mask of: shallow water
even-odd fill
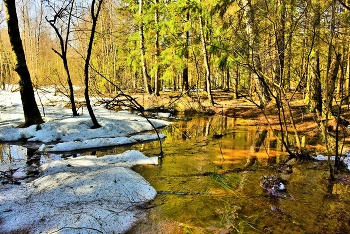
[[[287,159],[286,153],[282,151],[282,146],[270,130],[264,136],[262,128],[249,126],[245,120],[220,117],[208,117],[176,122],[161,131],[168,136],[162,143],[163,153],[159,165],[136,166],[134,169],[149,181],[158,192],[156,199],[146,207],[148,214],[128,233],[350,233],[350,186],[339,184],[328,184],[328,171],[326,165],[322,162],[297,162],[293,165],[292,173],[277,172],[276,167]],[[152,156],[160,154],[159,143],[155,141],[147,143],[97,151],[75,152],[64,155],[60,154],[54,154],[44,155],[33,161],[37,164],[59,159],[63,156],[77,156],[87,154],[94,154],[101,156],[107,154],[120,153],[128,149],[136,149],[142,151],[145,155]],[[260,187],[260,180],[262,176],[278,174],[288,182],[286,186],[289,197],[275,197],[268,195],[266,191]],[[25,147],[6,144],[0,146],[0,165],[12,161],[33,163],[24,156],[32,151]],[[259,139],[263,139],[261,147],[251,147]]]
[[[163,145],[164,154],[160,166],[139,166],[134,169],[147,179],[158,191],[158,196],[149,206],[149,215],[136,226],[130,233],[350,233],[350,186],[339,184],[329,184],[327,180],[329,174],[325,162],[296,162],[293,166],[291,174],[278,172],[275,167],[288,158],[272,132],[268,132],[260,148],[254,149],[252,145],[264,129],[246,126],[244,121],[227,118],[215,117],[196,119],[185,122],[178,122],[163,131],[168,136]],[[286,189],[291,198],[273,197],[260,187],[260,180],[262,176],[279,174],[283,179],[287,180]]]

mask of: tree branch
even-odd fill
[[[342,0],[338,0],[339,3],[348,10],[350,10],[350,7],[345,4]]]

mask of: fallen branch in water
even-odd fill
[[[162,144],[161,139],[159,135],[159,133],[154,125],[145,114],[144,111],[144,107],[136,101],[136,99],[127,94],[124,93],[119,87],[98,71],[90,65],[91,68],[104,79],[116,88],[120,93],[119,93],[110,101],[104,103],[106,103],[106,107],[117,106],[123,106],[131,108],[139,112],[147,121],[152,127],[157,135],[160,149],[160,154],[161,158],[163,155]],[[113,105],[111,104],[114,103]]]

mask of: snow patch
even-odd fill
[[[143,164],[158,164],[158,157],[148,157],[137,151],[127,151],[122,154],[101,157],[87,156],[49,162],[41,166],[41,177],[31,182],[18,185],[7,184],[0,187],[0,233],[122,233],[128,230],[143,212],[139,207],[152,200],[156,195],[155,189],[143,178],[131,169],[132,165]],[[39,108],[46,123],[25,128],[15,128],[25,121],[19,92],[12,92],[0,90],[0,141],[17,141],[25,139],[37,146],[39,152],[64,151],[120,145],[157,139],[157,134],[138,134],[147,131],[154,131],[153,126],[158,128],[171,124],[165,120],[152,119],[148,120],[143,117],[124,111],[116,112],[108,110],[100,106],[94,106],[95,116],[102,127],[95,129],[90,129],[93,125],[89,115],[80,107],[80,115],[73,117],[70,109],[63,108],[69,100],[63,96],[56,96],[53,88],[36,90],[36,97],[40,96],[40,103],[46,108]],[[14,174],[14,178],[22,178],[26,174],[20,167]],[[24,159],[20,158],[12,162],[12,166],[26,163]],[[13,156],[12,148],[2,152]],[[9,168],[9,164],[1,165],[1,168]],[[160,133],[161,139],[166,136]]]
[[[54,232],[67,233],[92,233],[96,232],[109,233],[122,233],[126,231],[133,225],[141,211],[138,207],[154,199],[157,191],[142,177],[129,168],[133,165],[140,164],[158,164],[157,157],[149,158],[138,151],[127,151],[119,155],[109,155],[104,157],[88,156],[52,162],[42,165],[43,176],[29,183],[18,186],[10,185],[3,186],[0,192],[0,220],[1,218],[0,229],[4,232],[14,232],[27,230],[31,233],[50,233]]]
[[[340,156],[340,160],[342,160],[343,161],[345,165],[347,165],[349,171],[350,169],[350,156],[348,152],[346,152],[344,156]],[[323,161],[328,160],[328,156],[325,156],[320,154],[313,158],[317,159],[315,160]],[[335,160],[335,156],[331,156],[330,159],[330,160],[334,161]]]

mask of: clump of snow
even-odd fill
[[[167,113],[159,112],[156,114],[158,117],[165,118],[169,118],[171,115],[171,113]]]
[[[102,157],[88,156],[52,162],[42,165],[43,176],[29,183],[18,186],[10,185],[3,186],[0,195],[1,206],[0,211],[0,231],[5,232],[16,232],[22,230],[27,230],[31,233],[51,233],[55,232],[64,233],[122,233],[126,231],[133,225],[141,211],[138,207],[154,199],[157,191],[142,177],[130,169],[131,165],[142,164],[158,164],[157,157],[149,158],[138,151],[127,151],[122,154]]]
[[[341,160],[345,163],[344,164],[348,166],[348,170],[350,170],[350,155],[347,151],[344,155],[345,156],[341,156],[340,159]],[[323,161],[328,160],[328,156],[325,156],[320,154],[313,158],[317,159],[315,160]],[[330,159],[332,161],[336,160],[335,159],[335,156],[331,156]]]

